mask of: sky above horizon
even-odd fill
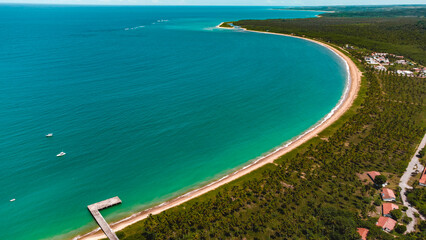
[[[313,6],[336,5],[376,5],[399,4],[426,4],[426,0],[373,0],[375,1],[367,0],[0,0],[0,3],[23,3],[46,4],[72,4],[109,5],[236,5],[269,6]]]

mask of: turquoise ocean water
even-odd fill
[[[346,72],[344,63],[334,54],[325,48],[310,42],[294,38],[213,28],[220,22],[243,19],[292,18],[314,17],[318,12],[280,11],[265,7],[80,7],[21,5],[0,5],[0,221],[1,239],[41,239],[88,230],[96,226],[86,208],[87,205],[118,195],[124,204],[104,211],[110,222],[189,190],[224,175],[302,133],[323,118],[339,102],[345,85]],[[62,151],[67,152],[66,156],[57,159],[56,154]],[[51,138],[44,137],[51,132],[55,135]]]

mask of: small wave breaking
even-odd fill
[[[124,28],[125,31],[134,30],[141,29],[139,28],[143,28],[146,27],[142,25],[140,26],[132,27],[128,28]]]
[[[152,23],[153,25],[158,23],[162,23],[169,22],[169,20],[165,19],[161,19],[157,20],[157,21]]]

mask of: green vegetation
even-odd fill
[[[313,7],[305,7],[289,8],[295,10],[308,10],[329,11],[333,11],[333,13],[325,13],[320,15],[327,17],[424,17],[426,14],[426,5],[396,5],[392,6],[335,6]]]
[[[402,222],[405,224],[409,224],[412,220],[412,218],[411,218],[406,215],[404,215],[402,219]]]
[[[400,234],[404,233],[407,229],[406,226],[402,225],[397,225],[395,228],[395,232],[396,232]]]
[[[390,213],[393,219],[398,220],[402,217],[402,211],[398,209],[395,209],[390,212]]]
[[[423,158],[425,156],[426,150],[425,148],[422,148],[419,152],[418,156],[420,157],[418,158]]]
[[[218,27],[230,28],[234,28],[233,27],[232,23],[228,22],[225,22],[223,23]]]
[[[422,231],[426,231],[426,221],[421,221],[418,226],[419,230]]]
[[[425,113],[426,83],[425,79],[404,77],[371,70],[366,68],[358,97],[349,111],[331,126],[314,138],[276,161],[218,189],[188,202],[130,226],[117,233],[120,239],[319,239],[358,239],[357,227],[369,228],[369,239],[396,239],[375,226],[377,219],[368,217],[369,213],[376,208],[373,204],[379,197],[378,192],[371,184],[365,185],[356,174],[372,170],[389,173],[397,177],[402,174],[425,130]],[[412,18],[396,19],[370,19],[362,18],[350,19],[325,17],[314,19],[237,21],[235,24],[249,29],[303,35],[331,42],[338,45],[349,44],[376,51],[385,51],[408,56],[414,60],[426,62],[425,47],[424,20]],[[426,230],[406,235],[397,235],[397,239],[426,239]],[[363,56],[358,52],[349,51],[354,58]],[[418,193],[413,191],[411,199],[419,199]],[[396,233],[403,233],[405,225],[396,229]],[[419,228],[426,224],[421,223]]]
[[[426,152],[426,147],[425,147],[421,149],[418,154],[419,160],[421,164],[425,166],[426,164],[426,156],[425,158]]]
[[[378,175],[380,176],[376,176],[374,180],[375,183],[379,186],[381,186],[386,183],[387,179],[386,176],[382,175]]]
[[[252,20],[245,20],[234,22],[234,24],[251,30],[266,31],[288,34],[294,34],[300,36],[305,36],[341,45],[348,44],[378,52],[387,52],[408,57],[413,60],[421,64],[426,64],[426,23],[425,18],[339,18],[321,17],[323,18],[303,19],[292,19]]]
[[[408,194],[407,195],[407,200],[424,216],[426,216],[426,187],[418,186],[412,190],[409,190]]]
[[[426,147],[420,150],[418,155],[420,163],[425,166],[426,166]]]

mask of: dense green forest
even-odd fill
[[[324,17],[320,18],[300,19],[295,19],[247,20],[233,22],[235,25],[252,30],[266,31],[303,36],[319,39],[341,45],[348,44],[378,52],[386,52],[405,56],[421,64],[426,64],[426,21],[422,18],[354,18]]]
[[[424,17],[426,14],[426,5],[396,5],[384,6],[378,5],[380,6],[337,6],[303,7],[287,8],[281,10],[308,10],[327,11],[331,13],[327,13],[321,14],[321,16],[328,17]]]
[[[366,70],[362,90],[355,105],[344,117],[316,138],[276,161],[276,165],[271,164],[213,192],[135,224],[117,233],[120,239],[240,239],[244,237],[252,239],[357,239],[356,227],[366,227],[370,229],[369,238],[374,239],[394,239],[391,235],[385,233],[374,225],[376,219],[367,217],[369,212],[375,207],[372,203],[380,192],[370,184],[365,184],[357,177],[357,173],[373,170],[400,175],[404,170],[424,132],[423,123],[426,83],[423,79],[402,77]],[[415,239],[426,238],[426,232],[400,237],[406,239]]]
[[[364,73],[361,89],[355,103],[344,116],[316,137],[278,160],[216,190],[176,207],[132,225],[117,233],[120,239],[304,239],[359,239],[356,228],[363,227],[370,229],[368,239],[426,239],[426,222],[420,223],[418,232],[404,235],[394,232],[390,235],[375,226],[376,216],[369,216],[380,203],[379,191],[372,184],[360,179],[359,174],[368,171],[378,171],[388,174],[388,177],[398,179],[405,169],[426,129],[425,116],[426,81],[420,78],[406,77],[374,71],[366,67]],[[404,55],[422,63],[426,62],[425,49],[425,32],[424,20],[416,18],[373,19],[359,18],[332,18],[324,17],[315,19],[238,21],[233,24],[256,30],[303,35],[341,45],[348,44],[376,51],[384,51]]]

